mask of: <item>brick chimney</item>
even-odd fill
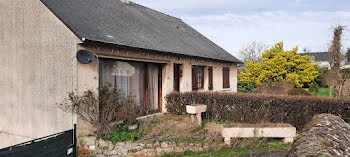
[[[129,4],[129,0],[121,0],[123,3],[128,4]]]

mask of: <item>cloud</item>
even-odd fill
[[[214,13],[234,12],[237,13],[247,12],[264,11],[272,11],[281,10],[289,12],[300,11],[344,11],[349,10],[349,0],[285,0],[174,0],[133,0],[135,2],[152,8],[158,10],[174,15],[189,14]]]
[[[345,33],[343,43],[344,47],[350,47],[350,8],[349,10],[350,1],[346,0],[252,0],[154,0],[134,0],[135,2],[183,19],[187,23],[225,49],[235,55],[241,47],[251,41],[255,40],[264,42],[270,45],[283,40],[287,49],[290,49],[298,45],[301,51],[302,48],[308,48],[314,51],[327,51],[332,35],[331,28],[338,24],[349,26]]]
[[[270,45],[280,41],[284,41],[287,48],[290,49],[298,45],[301,51],[302,48],[308,48],[314,51],[327,51],[332,36],[331,27],[341,24],[350,27],[350,12],[304,12],[293,14],[281,11],[276,12],[265,12],[246,15],[234,14],[230,13],[219,15],[182,16],[182,19],[187,23],[230,52],[236,54],[241,47],[251,41],[255,40],[264,42]],[[348,29],[345,33],[343,42],[344,46],[350,47],[350,34]]]

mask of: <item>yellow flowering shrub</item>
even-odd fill
[[[254,83],[261,86],[265,82],[294,82],[298,87],[302,87],[304,83],[308,83],[311,82],[319,75],[316,69],[317,64],[311,63],[313,57],[309,56],[302,56],[297,53],[299,47],[296,47],[288,52],[283,49],[283,42],[279,42],[269,50],[264,53],[260,59],[260,62],[254,63],[248,60],[246,64],[246,71],[239,74],[239,78],[242,83]]]

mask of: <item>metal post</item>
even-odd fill
[[[77,143],[76,128],[76,124],[74,124],[73,134],[74,138],[73,136],[74,141],[73,150],[73,157],[77,157]]]

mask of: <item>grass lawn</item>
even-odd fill
[[[229,156],[238,156],[248,154],[255,152],[267,152],[269,151],[274,152],[287,151],[291,148],[291,143],[287,143],[287,144],[280,141],[274,141],[262,144],[252,147],[250,146],[240,147],[222,148],[218,150],[211,149],[211,150],[200,152],[190,152],[190,151],[182,153],[169,153],[164,155],[163,157],[203,157],[220,156],[224,157]]]
[[[321,88],[320,86],[319,91],[319,92],[315,94],[311,94],[314,96],[315,96],[329,97],[329,88]],[[335,93],[335,89],[333,87],[333,93],[332,91],[333,95]]]

